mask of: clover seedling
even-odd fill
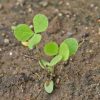
[[[31,49],[33,49],[33,47],[37,45],[41,40],[42,36],[38,33],[43,32],[47,29],[48,25],[48,20],[46,16],[41,14],[38,14],[36,15],[35,16],[33,19],[34,33],[32,30],[28,25],[24,24],[20,24],[15,27],[12,27],[14,31],[14,34],[17,40],[22,42],[22,44],[27,46]]]
[[[72,38],[67,38],[69,39],[65,39],[60,45],[59,47],[58,44],[55,42],[50,42],[46,44],[45,43],[44,49],[44,53],[49,56],[53,56],[53,58],[50,62],[43,60],[43,59],[39,61],[40,66],[44,69],[45,69],[49,70],[47,71],[53,73],[54,71],[54,66],[60,62],[61,61],[66,61],[70,58],[69,57],[75,54],[78,48],[78,43],[76,39]],[[53,90],[53,80],[46,88],[46,84],[45,86],[45,90],[49,93],[51,93]]]

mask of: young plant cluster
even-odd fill
[[[67,61],[69,58],[71,56],[75,54],[78,48],[78,43],[76,39],[72,38],[67,38],[69,39],[65,39],[58,47],[58,44],[57,43],[52,41],[46,44],[45,43],[44,50],[45,54],[49,56],[52,56],[53,57],[51,61],[49,62],[45,60],[41,59],[39,62],[40,66],[44,69],[45,69],[49,72],[53,73],[54,71],[55,64],[56,66],[59,62],[63,61]],[[45,86],[45,90],[49,93],[51,93],[53,90],[54,84],[52,80],[48,82],[50,82],[50,87],[49,85]]]
[[[34,47],[40,42],[42,37],[42,36],[38,33],[43,32],[47,29],[48,25],[48,20],[46,16],[41,14],[37,14],[33,19],[33,24],[34,30],[33,28],[34,32],[32,30],[27,24],[19,24],[18,26],[14,27],[14,34],[17,40],[22,42],[22,44],[29,47],[29,49],[33,49],[33,47]]]
[[[62,61],[66,61],[68,60],[70,56],[74,55],[77,51],[78,47],[78,43],[76,39],[74,38],[67,38],[69,39],[65,39],[59,46],[56,42],[52,41],[49,42],[45,44],[44,48],[44,52],[47,56],[51,56],[52,58],[52,60],[51,61],[47,61],[43,59],[40,60],[39,63],[42,68],[48,71],[48,73],[49,73],[53,74],[55,67],[58,63]],[[37,14],[33,19],[33,25],[34,29],[32,29],[35,31],[32,31],[32,30],[28,25],[24,24],[20,24],[12,29],[14,30],[14,34],[17,40],[20,41],[21,41],[22,44],[27,46],[30,48],[28,49],[33,49],[33,47],[37,46],[37,45],[41,40],[42,37],[41,37],[40,33],[45,31],[47,29],[48,25],[48,20],[46,16],[41,14]],[[49,80],[45,82],[44,87],[44,88],[48,93],[52,93],[54,87],[54,83],[52,79],[49,79]]]

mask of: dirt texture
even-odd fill
[[[100,100],[100,1],[98,0],[0,0],[0,100]],[[78,51],[75,56],[72,56],[68,61],[58,64],[55,68],[55,76],[53,80],[55,81],[55,87],[53,93],[51,94],[46,93],[43,87],[45,81],[47,80],[48,76],[47,72],[40,67],[38,61],[42,58],[48,58],[43,51],[43,47],[46,42],[53,40],[60,44],[64,39],[69,37],[73,37],[77,39],[79,43],[79,47]],[[45,14],[49,20],[49,27],[47,31],[43,33],[41,33],[43,37],[41,42],[38,46],[38,53],[36,49],[31,50],[21,45],[21,43],[16,40],[11,29],[11,26],[17,25],[21,23],[25,23],[32,26],[32,20],[35,14],[39,13]]]

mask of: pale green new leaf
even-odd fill
[[[46,16],[42,14],[37,14],[33,19],[34,30],[36,34],[37,33],[43,32],[47,29],[48,25],[48,20]]]
[[[41,40],[41,38],[42,38],[40,34],[34,34],[34,35],[29,41],[28,46],[30,49],[34,49],[32,48],[37,45]]]
[[[54,83],[51,79],[51,81],[46,81],[44,85],[45,91],[48,93],[52,93],[54,87]]]
[[[39,62],[39,63],[41,67],[41,68],[45,69],[47,65],[48,66],[49,66],[49,62],[48,62],[45,60],[41,59]]]
[[[28,40],[34,33],[33,32],[28,25],[24,24],[19,24],[19,25],[15,27],[14,32],[14,34],[18,41],[23,41],[23,42]]]
[[[69,49],[69,54],[70,56],[75,54],[78,48],[78,43],[76,39],[74,38],[69,38],[63,41],[68,45]]]
[[[59,55],[55,56],[52,60],[51,59],[50,66],[54,66],[55,65],[61,61],[62,57],[61,55]]]
[[[59,49],[59,55],[63,56],[62,57],[63,62],[64,61],[68,60],[69,56],[69,49],[66,43],[64,42],[62,42]]]

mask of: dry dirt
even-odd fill
[[[0,100],[100,100],[100,1],[98,0],[0,0]],[[44,90],[43,85],[48,76],[46,71],[39,66],[38,61],[42,58],[47,58],[43,52],[43,47],[45,42],[52,40],[56,41],[57,43],[61,43],[64,39],[69,37],[73,37],[77,39],[80,45],[79,49],[75,56],[71,57],[69,61],[58,64],[55,68],[55,75],[54,79],[55,83],[55,88],[52,94],[47,94]],[[46,14],[49,20],[49,28],[45,33],[41,33],[43,37],[42,41],[38,46],[40,52],[38,53],[36,49],[30,50],[19,43],[15,38],[10,27],[21,23],[25,23],[32,26],[32,22],[33,16],[38,13]]]

